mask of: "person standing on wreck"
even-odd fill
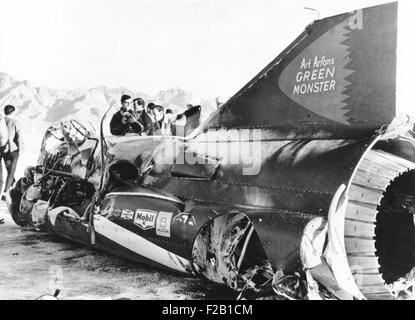
[[[129,134],[138,134],[142,132],[144,128],[134,117],[134,113],[132,109],[133,103],[131,96],[127,95],[122,95],[121,100],[121,107],[119,111],[113,115],[110,124],[110,130],[111,134],[119,136],[123,136]]]

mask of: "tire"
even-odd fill
[[[8,206],[9,211],[14,222],[18,225],[24,227],[29,225],[29,224],[24,214],[21,212],[20,207],[20,203],[23,195],[19,189],[18,188],[14,188],[10,190],[10,194],[11,202]]]
[[[21,212],[20,207],[21,200],[24,193],[34,182],[34,179],[32,171],[33,167],[28,167],[25,171],[24,176],[18,180],[10,191],[10,202],[7,203],[8,210],[14,222],[18,225],[24,227],[30,225],[25,215]]]

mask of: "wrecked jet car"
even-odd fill
[[[188,136],[152,136],[104,137],[102,127],[97,137],[76,121],[49,128],[44,137],[38,164],[28,170],[10,192],[9,211],[18,225],[31,225],[83,244],[134,260],[201,277],[225,285],[252,298],[271,292],[286,298],[391,299],[407,297],[413,288],[415,257],[415,142],[412,121],[395,116],[397,4],[392,3],[338,15],[314,22],[285,50],[225,104]],[[304,285],[287,285],[293,279]],[[292,288],[302,288],[304,295]]]

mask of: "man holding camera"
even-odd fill
[[[119,111],[113,115],[110,124],[110,131],[112,135],[122,136],[130,134],[140,134],[144,130],[143,126],[138,119],[135,118],[133,108],[132,110],[133,102],[131,96],[127,95],[123,95],[121,98],[121,107]]]

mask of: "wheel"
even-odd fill
[[[14,188],[10,190],[10,202],[7,203],[8,209],[11,216],[14,222],[18,225],[24,227],[29,225],[28,221],[26,220],[25,215],[21,212],[20,207],[20,203],[23,195],[21,191],[17,188]],[[25,178],[21,178],[18,182],[18,184],[21,179]]]
[[[34,182],[33,171],[32,173],[33,168],[29,167],[25,171],[24,177],[20,178],[14,185],[10,192],[10,197],[7,202],[7,206],[10,214],[14,222],[18,225],[24,227],[30,225],[26,218],[25,214],[21,212],[20,206],[22,198],[24,193]]]

